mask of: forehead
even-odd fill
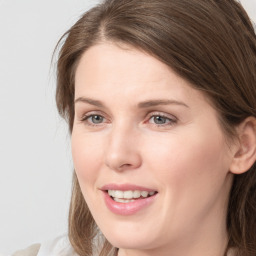
[[[127,78],[127,75],[131,79],[136,75],[141,74],[136,79],[140,77],[144,79],[148,77],[151,81],[153,75],[163,75],[167,68],[167,66],[162,63],[155,58],[146,53],[134,48],[126,46],[122,46],[112,43],[103,43],[94,46],[88,49],[83,55],[78,65],[76,73],[76,83],[79,78],[78,77],[85,76],[91,74],[91,71],[93,71],[95,75],[97,71],[98,72],[104,73],[108,72],[109,80],[112,76],[110,75]],[[93,78],[95,82],[97,78],[102,78],[97,76]],[[143,70],[143,74],[139,73]]]
[[[177,95],[180,92],[184,93],[192,89],[191,85],[186,81],[175,73],[170,67],[148,54],[132,47],[124,47],[109,43],[103,43],[89,48],[83,55],[77,67],[75,78],[75,93],[99,91],[104,91],[110,93],[109,89],[117,91],[127,93],[135,88],[143,94],[152,93],[152,89],[156,93],[162,90],[166,90],[171,91],[172,87]]]

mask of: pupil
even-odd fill
[[[95,123],[101,123],[103,118],[101,116],[95,115],[93,116],[92,117],[92,122]]]
[[[166,120],[165,118],[160,116],[156,116],[154,119],[155,123],[158,124],[163,124],[167,121]]]

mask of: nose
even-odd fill
[[[106,147],[105,158],[105,162],[106,166],[111,169],[118,172],[127,170],[131,170],[139,168],[141,166],[142,160],[140,153],[140,147],[138,141],[139,134],[134,129],[126,127],[127,128],[116,127],[112,129],[109,135],[108,141],[108,145]]]

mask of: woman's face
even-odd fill
[[[226,208],[233,175],[229,174],[229,167],[232,161],[232,154],[217,118],[217,113],[205,98],[202,93],[192,88],[189,83],[180,77],[170,68],[153,57],[133,48],[122,48],[110,43],[104,43],[92,47],[84,53],[77,68],[75,79],[75,116],[72,137],[72,150],[74,165],[83,195],[96,222],[105,236],[114,246],[127,249],[126,252],[142,251],[163,253],[171,248],[180,252],[189,248],[192,256],[194,251],[203,246],[207,253],[213,244],[224,243],[226,232],[225,228]],[[204,241],[201,245],[198,241]]]

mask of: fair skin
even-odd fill
[[[75,79],[75,116],[72,134],[72,152],[75,169],[83,195],[97,224],[110,243],[119,248],[119,256],[188,256],[222,256],[227,242],[226,221],[226,209],[233,176],[230,172],[230,168],[235,166],[234,161],[237,144],[228,143],[218,120],[216,112],[202,93],[192,88],[190,84],[157,59],[136,49],[128,47],[124,48],[110,43],[102,43],[92,47],[84,53],[77,68]],[[120,186],[120,190],[128,184],[149,189],[155,193],[154,198],[150,203],[133,212],[129,212],[131,203],[117,203],[109,197],[114,206],[124,205],[125,212],[113,212],[106,204],[106,187],[110,184]]]

